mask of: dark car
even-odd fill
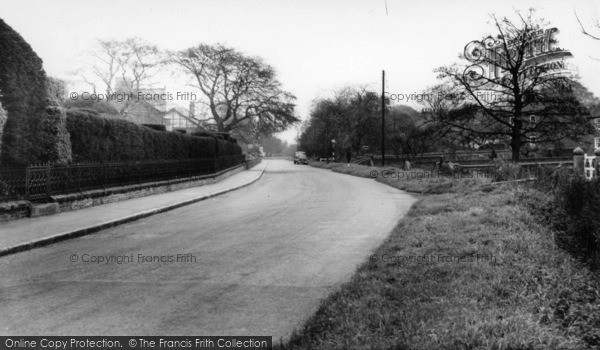
[[[307,157],[305,153],[306,152],[299,151],[297,152],[296,152],[293,159],[295,165],[296,164],[307,164]]]

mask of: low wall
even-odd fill
[[[0,221],[5,221],[29,217],[33,217],[86,208],[93,206],[111,203],[119,201],[184,189],[187,188],[216,183],[228,177],[243,171],[248,167],[245,163],[222,171],[215,174],[156,182],[151,182],[134,185],[107,188],[103,190],[94,190],[55,196],[51,197],[52,202],[40,204],[23,200],[0,203]]]
[[[29,216],[30,208],[30,202],[25,200],[16,200],[18,201],[0,202],[0,221],[6,221],[16,219],[24,218]]]

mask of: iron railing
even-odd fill
[[[178,179],[211,174],[245,163],[244,155],[235,155],[212,158],[156,161],[146,162],[77,164],[63,166],[59,165],[34,165],[22,168],[0,168],[0,202],[5,201],[23,199],[34,201],[43,201],[54,195],[74,193],[111,187],[138,184],[149,182]]]

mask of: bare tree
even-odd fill
[[[551,143],[566,139],[579,140],[592,131],[589,112],[568,89],[577,78],[569,74],[563,61],[542,61],[550,57],[558,58],[570,56],[569,52],[556,47],[556,41],[551,37],[556,28],[547,28],[547,23],[535,19],[533,10],[525,17],[518,13],[518,21],[514,22],[506,18],[499,20],[492,16],[496,34],[468,44],[461,57],[472,63],[467,67],[456,65],[438,68],[439,78],[443,80],[450,99],[457,100],[457,108],[450,113],[438,115],[438,121],[480,139],[504,140],[511,145],[513,161],[519,161],[521,148],[527,144]]]
[[[96,94],[98,81],[102,82],[104,93],[108,96],[118,92],[126,94],[138,91],[144,86],[150,86],[154,77],[158,74],[162,57],[159,49],[155,46],[149,44],[138,38],[130,38],[122,41],[112,40],[98,40],[97,49],[91,52],[92,62],[83,75],[83,80],[91,86]],[[136,98],[124,98],[109,101],[119,112],[123,116],[127,115],[132,104],[136,103]]]
[[[583,24],[576,11],[575,12],[574,10],[575,16],[579,24],[581,32],[585,35],[595,40],[599,40],[600,42],[600,21],[597,17],[591,19],[592,23],[591,28],[586,29],[586,26]],[[589,56],[596,61],[600,61],[600,59]]]
[[[275,70],[261,59],[254,57],[249,57],[231,48],[220,45],[208,45],[202,44],[183,51],[172,53],[170,61],[179,67],[192,78],[193,86],[199,89],[206,98],[202,103],[206,105],[219,131],[224,132],[236,130],[240,133],[244,130],[265,135],[284,130],[300,120],[294,114],[294,96],[283,89],[276,76]]]
[[[130,38],[116,44],[121,47],[120,53],[117,57],[121,77],[123,81],[128,83],[130,91],[138,91],[142,85],[149,85],[154,77],[158,74],[159,68],[159,64],[162,59],[159,49],[155,46],[149,44],[138,38]]]
[[[120,42],[112,40],[109,41],[99,40],[97,42],[97,48],[89,53],[93,60],[86,71],[82,76],[83,80],[93,88],[95,94],[97,90],[97,81],[98,79],[104,84],[104,91],[107,95],[113,93],[113,89],[114,81],[121,69],[121,65],[119,57],[122,53],[123,48]]]
[[[600,40],[600,20],[597,18],[593,18],[592,21],[591,29],[586,29],[586,28],[580,19],[576,11],[575,10],[575,15],[578,22],[580,26],[580,28],[583,34],[595,40]]]

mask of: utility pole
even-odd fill
[[[382,162],[382,166],[385,166],[385,70],[382,70],[382,85],[381,104],[382,112],[381,110],[382,116],[381,138],[381,146]]]

